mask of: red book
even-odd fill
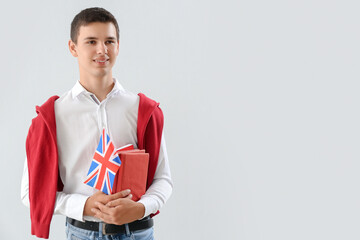
[[[138,201],[144,193],[145,195],[146,189],[147,178],[149,159],[149,154],[142,150],[135,149],[135,150],[124,151],[119,153],[119,156],[121,161],[121,165],[116,175],[114,180],[113,193],[119,192],[126,189],[130,189],[133,196],[131,200]]]

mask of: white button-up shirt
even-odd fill
[[[116,149],[127,144],[133,144],[137,149],[137,121],[139,101],[139,96],[125,90],[114,77],[114,87],[108,94],[104,100],[100,102],[93,93],[89,92],[77,81],[74,87],[55,101],[55,109],[57,140],[60,176],[64,185],[63,192],[57,192],[54,214],[61,214],[80,221],[86,220],[95,221],[100,221],[99,219],[88,216],[83,216],[83,211],[87,198],[98,191],[84,183],[96,148],[103,128],[105,128],[114,144]],[[145,212],[144,217],[156,212],[167,200],[171,194],[172,190],[172,182],[166,149],[165,140],[163,134],[160,149],[158,163],[153,182],[152,184],[138,202],[142,203],[145,207]],[[21,195],[23,203],[29,207],[28,188],[28,175],[27,162],[25,158],[24,170],[21,187]]]

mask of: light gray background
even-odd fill
[[[20,183],[25,155],[25,140],[31,120],[35,115],[35,105],[41,105],[50,95],[61,94],[70,89],[78,78],[77,60],[69,53],[67,45],[71,20],[82,9],[94,6],[103,6],[115,15],[121,28],[121,38],[119,58],[114,68],[114,74],[126,88],[136,93],[140,91],[159,101],[166,117],[165,133],[175,189],[169,201],[156,218],[156,236],[157,240],[204,239],[280,240],[359,239],[360,210],[359,171],[360,116],[359,111],[360,18],[358,1],[342,0],[268,1],[264,0],[240,1],[185,0],[177,1],[102,0],[33,1],[1,1],[0,27],[1,31],[1,93],[0,97],[1,117],[1,182],[0,239],[31,239],[29,210],[22,205],[20,199]],[[64,239],[64,216],[54,216],[49,239],[57,240]]]

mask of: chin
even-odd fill
[[[97,71],[97,72],[93,74],[97,77],[103,77],[108,75],[112,72],[108,71]]]

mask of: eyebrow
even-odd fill
[[[99,38],[93,37],[85,37],[87,38],[83,39],[84,41],[89,40],[94,40],[95,38],[95,40]],[[116,38],[114,37],[108,37],[105,39],[116,40]]]

